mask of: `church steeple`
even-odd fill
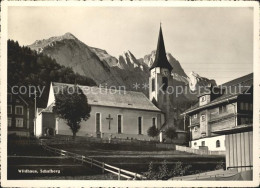
[[[166,54],[165,47],[163,37],[161,26],[161,25],[160,23],[160,28],[158,40],[156,54],[155,59],[153,64],[150,68],[150,70],[156,67],[165,68],[169,69],[170,73],[173,68],[172,67],[168,61],[167,56],[166,58]]]

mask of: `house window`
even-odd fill
[[[152,119],[152,125],[155,126],[156,126],[156,118],[154,116]]]
[[[152,82],[152,91],[155,91],[155,79],[153,77]]]
[[[8,127],[11,127],[12,121],[12,119],[10,118],[8,118]]]
[[[15,109],[15,114],[18,115],[23,115],[23,106],[16,106]]]
[[[142,134],[142,117],[138,117],[138,134]]]
[[[197,118],[197,114],[194,114],[193,117],[195,120]]]
[[[206,115],[204,114],[202,115],[201,116],[201,120],[203,123],[206,119]]]
[[[168,87],[168,78],[166,77],[162,77],[162,79],[163,89],[162,87],[163,91],[166,91]]]
[[[202,96],[201,98],[201,102],[207,101],[206,100],[206,96]]]
[[[201,144],[201,146],[205,146],[205,141],[202,141]]]
[[[23,127],[23,118],[16,118],[16,127]]]
[[[220,146],[220,141],[218,139],[216,142],[216,148],[219,148]]]
[[[8,102],[12,102],[12,96],[9,92],[8,94],[7,99]]]
[[[227,106],[225,104],[224,106],[220,106],[219,109],[219,114],[226,113],[227,111]]]
[[[10,114],[12,114],[12,106],[10,105],[8,105],[7,113]]]
[[[253,104],[251,103],[249,103],[249,110],[252,111],[253,111]]]
[[[244,108],[245,106],[245,110],[249,110],[249,106],[248,103],[243,103],[245,104]]]
[[[194,146],[198,145],[197,144],[197,142],[194,142]]]
[[[242,101],[240,104],[240,109],[243,110],[244,110],[244,103]]]
[[[96,113],[96,132],[99,133],[100,133],[101,121],[101,114],[100,113]]]
[[[122,133],[122,115],[118,115],[118,133]]]

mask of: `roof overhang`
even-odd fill
[[[190,113],[200,110],[210,107],[226,102],[228,103],[232,100],[234,100],[238,98],[238,95],[234,95],[236,96],[229,97],[221,100],[220,101],[212,102],[208,104],[201,106],[198,107],[190,110],[188,110],[181,114],[181,116],[184,116]]]
[[[212,131],[212,133],[224,135],[233,134],[235,133],[248,132],[253,130],[253,128],[252,124],[247,124],[249,125],[241,125],[226,129],[219,130],[215,131]]]
[[[165,113],[160,110],[161,109],[155,110],[149,109],[135,108],[119,106],[106,105],[98,104],[89,103],[90,106],[102,107],[115,108],[125,109],[132,110],[142,111],[155,112],[163,114]]]

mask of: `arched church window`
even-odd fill
[[[166,91],[168,86],[168,78],[166,77],[162,77],[163,91]]]
[[[220,141],[218,139],[216,142],[216,146],[217,148],[220,147]]]
[[[142,117],[138,117],[138,134],[142,134]]]
[[[154,116],[152,119],[152,125],[155,126],[156,126],[156,118]]]
[[[152,82],[152,91],[155,91],[155,79],[153,77]]]

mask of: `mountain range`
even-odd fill
[[[66,67],[71,67],[73,71],[81,75],[86,76],[94,80],[97,84],[106,87],[117,86],[125,86],[127,90],[141,91],[148,95],[148,89],[142,86],[149,83],[149,68],[152,64],[155,58],[155,50],[143,57],[138,59],[129,51],[124,52],[117,58],[107,53],[107,51],[99,48],[89,46],[78,39],[71,33],[66,33],[64,35],[36,41],[27,47],[37,51],[37,53],[42,53],[50,57],[55,59],[57,63]],[[171,73],[174,80],[174,84],[186,86],[189,84],[189,78],[181,66],[178,60],[175,59],[171,53],[167,53],[167,58],[173,69]],[[207,78],[201,77],[197,74],[192,74],[196,76],[197,84],[200,85],[216,84],[215,80],[211,80]],[[195,100],[197,95],[189,94],[182,97],[182,99]],[[139,88],[133,88],[134,84],[138,84]]]

